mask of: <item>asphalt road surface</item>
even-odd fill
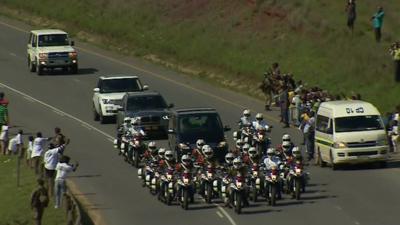
[[[263,110],[262,102],[230,91],[219,88],[138,59],[127,58],[78,42],[80,69],[78,75],[58,74],[39,76],[28,71],[26,56],[27,32],[31,27],[0,16],[0,89],[4,91],[11,102],[10,109],[13,132],[20,128],[32,133],[41,130],[46,136],[52,136],[53,127],[59,126],[72,141],[65,153],[80,162],[80,168],[70,179],[79,190],[77,194],[80,199],[85,199],[84,204],[95,218],[97,224],[121,225],[132,224],[196,224],[200,225],[213,224],[289,224],[364,225],[399,225],[400,182],[398,165],[395,161],[390,163],[387,169],[349,167],[338,171],[333,171],[328,168],[308,167],[311,177],[310,185],[300,201],[292,200],[287,197],[274,208],[267,206],[267,202],[260,202],[244,209],[242,216],[234,214],[233,210],[224,208],[216,204],[206,205],[199,199],[186,212],[177,206],[166,206],[149,194],[147,189],[142,188],[137,178],[136,169],[124,162],[113,148],[111,140],[115,132],[115,124],[102,125],[93,121],[91,107],[92,91],[100,75],[123,74],[139,75],[143,83],[150,84],[150,89],[160,91],[169,103],[174,103],[176,108],[202,106],[216,108],[221,115],[224,123],[234,128],[243,109],[248,107],[254,112]],[[301,141],[300,133],[295,129],[282,129],[277,120],[278,111],[269,112],[267,120],[274,126],[272,136],[274,144],[278,143],[283,133],[289,132],[298,145]],[[167,141],[157,141],[161,145],[166,145]],[[228,131],[227,135],[230,140],[232,136]]]

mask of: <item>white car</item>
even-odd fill
[[[32,72],[37,72],[38,75],[42,75],[45,69],[62,68],[65,70],[70,70],[74,74],[78,74],[78,59],[76,50],[73,48],[74,42],[69,40],[68,34],[62,30],[50,29],[44,30],[34,30],[30,32],[29,41],[27,47],[27,57],[29,70]]]
[[[97,85],[94,89],[93,102],[93,106],[94,120],[104,123],[110,118],[115,118],[118,110],[121,106],[123,96],[128,92],[140,92],[148,89],[148,85],[142,85],[139,78],[136,76],[126,76],[122,75],[120,76],[104,77],[100,77]]]

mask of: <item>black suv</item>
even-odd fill
[[[187,109],[180,109],[172,111],[170,115],[168,129],[168,137],[170,148],[176,150],[178,158],[182,152],[188,149],[194,149],[196,145],[196,141],[199,139],[204,139],[206,143],[212,147],[217,158],[223,162],[225,154],[228,152],[228,146],[225,137],[224,132],[231,130],[228,126],[223,126],[219,115],[215,109],[209,108],[189,108]]]
[[[140,117],[141,125],[142,129],[146,132],[147,135],[151,137],[157,136],[167,137],[167,132],[169,109],[173,107],[173,103],[168,105],[160,93],[153,91],[147,91],[145,92],[136,92],[126,93],[122,99],[121,107],[118,111],[117,116],[117,127],[119,127],[123,121],[124,117],[128,117],[132,118],[136,117]]]

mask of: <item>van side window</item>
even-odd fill
[[[32,47],[36,47],[37,43],[37,37],[38,36],[34,35],[33,35],[32,40],[31,44],[32,42]]]
[[[317,116],[316,129],[317,131],[325,133],[328,133],[329,119],[330,118],[320,115]]]

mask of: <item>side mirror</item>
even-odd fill
[[[149,88],[149,86],[147,85],[143,85],[142,89],[144,90],[148,90]]]
[[[95,88],[92,90],[96,93],[100,92],[100,89],[99,88]]]
[[[168,134],[174,134],[176,132],[172,129],[168,129]]]
[[[73,46],[75,45],[75,42],[73,41],[71,41],[70,45]]]
[[[168,105],[168,108],[173,108],[174,106],[174,104],[172,103]]]
[[[225,132],[230,131],[231,130],[230,126],[226,125],[226,127],[225,125],[223,129],[224,131]]]

